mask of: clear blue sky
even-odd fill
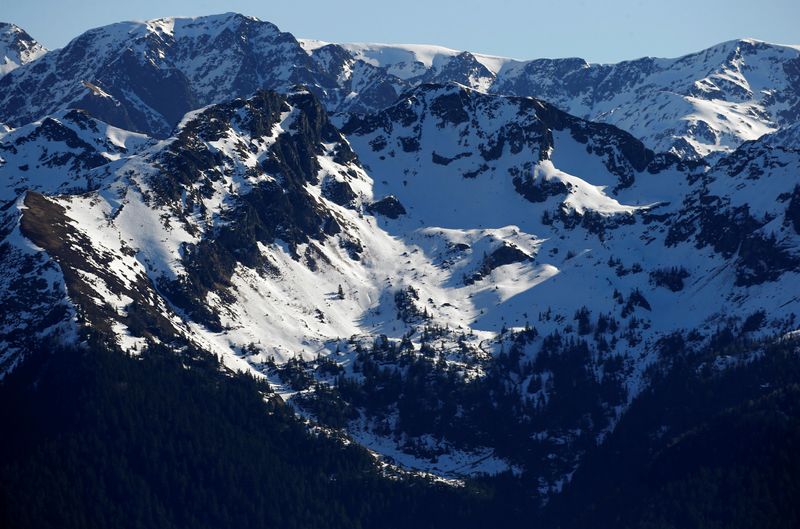
[[[297,36],[339,42],[373,42],[438,44],[459,49],[520,58],[580,56],[594,62],[612,62],[644,56],[674,57],[734,38],[751,37],[778,43],[800,44],[800,0],[484,0],[394,0],[389,2],[378,0],[233,0],[223,1],[201,0],[1,0],[0,19],[18,24],[49,48],[60,47],[87,29],[122,20],[139,20],[173,15],[190,16],[235,11],[270,21]]]

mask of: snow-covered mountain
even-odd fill
[[[643,59],[615,65],[589,65],[578,59],[517,61],[433,47],[335,44],[299,40],[266,22],[233,13],[195,19],[171,18],[99,27],[0,78],[0,156],[0,370],[7,375],[46,339],[80,344],[91,338],[134,355],[155,343],[179,352],[188,346],[220,357],[226,366],[268,380],[295,409],[314,419],[330,418],[359,442],[405,466],[447,477],[508,470],[530,476],[544,496],[560,490],[588,448],[604,440],[674,350],[707,347],[726,333],[755,341],[797,330],[800,258],[800,148],[798,144],[798,48],[740,40],[678,59]],[[429,381],[445,382],[473,400],[448,409]],[[367,399],[409,383],[427,397],[423,401]],[[510,428],[487,428],[486,413]]]
[[[47,50],[27,33],[21,28],[13,24],[0,22],[0,77],[15,69],[36,59],[45,54]]]
[[[63,109],[80,108],[113,125],[165,138],[187,111],[238,96],[246,96],[261,88],[289,91],[296,84],[305,84],[322,100],[329,112],[374,112],[392,104],[400,94],[420,84],[456,82],[485,92],[540,98],[569,113],[593,121],[609,123],[633,134],[651,149],[693,158],[730,152],[743,143],[797,122],[800,105],[800,48],[745,39],[723,43],[697,53],[674,59],[645,58],[613,64],[590,64],[581,59],[551,59],[517,60],[424,45],[335,44],[307,39],[298,40],[269,23],[232,13],[207,17],[158,19],[146,22],[127,22],[90,30],[34,65],[20,69],[0,81],[0,121],[18,126]],[[30,57],[41,53],[32,43]]]
[[[490,331],[506,326],[522,327],[533,319],[529,306],[561,316],[552,323],[537,323],[539,330],[556,331],[583,305],[593,314],[634,314],[645,324],[636,334],[643,339],[620,343],[621,350],[645,352],[662,337],[678,329],[713,329],[735,315],[747,316],[768,306],[777,323],[794,312],[795,293],[790,285],[796,272],[798,233],[792,229],[788,204],[796,185],[797,147],[771,147],[771,137],[746,144],[711,168],[684,164],[672,155],[655,155],[630,135],[611,126],[582,121],[534,99],[488,95],[459,86],[421,85],[393,106],[368,118],[354,117],[342,128],[374,181],[373,195],[395,197],[407,213],[384,224],[390,233],[412,242],[423,232],[433,261],[448,269],[450,295],[461,294],[461,299],[433,299],[429,312],[441,304],[472,308],[454,324]],[[646,308],[633,311],[609,294],[609,290],[621,293],[623,302],[636,291],[647,299]],[[684,278],[672,285],[661,276],[679,268]],[[492,253],[501,249],[510,262],[497,261]],[[416,285],[426,282],[417,273]],[[774,281],[787,281],[783,290]],[[724,311],[718,300],[727,299]]]
[[[800,46],[776,45],[750,39],[725,42],[697,53],[673,59],[645,58],[613,64],[590,64],[581,59],[540,59],[524,61],[453,50],[436,46],[367,44],[339,44],[356,60],[386,69],[387,73],[408,84],[455,81],[470,87],[494,93],[536,97],[550,102],[563,110],[586,119],[613,124],[633,134],[657,151],[672,151],[682,156],[701,157],[716,152],[729,152],[742,143],[796,122],[800,103],[800,79],[797,72],[800,61]],[[313,54],[325,43],[301,39],[303,46]]]
[[[725,42],[700,52],[675,59],[644,58],[612,65],[590,65],[580,60],[539,60],[512,66],[500,74],[493,91],[541,97],[571,113],[594,120],[612,123],[642,139],[649,147],[662,151],[671,150],[683,156],[701,156],[720,151],[731,151],[742,143],[796,122],[800,103],[800,81],[796,68],[800,61],[800,47],[775,45],[750,39]]]
[[[2,80],[0,102],[3,121],[18,125],[65,108],[81,108],[114,125],[166,137],[186,112],[214,102],[250,94],[260,88],[289,88],[298,82],[321,87],[331,86],[333,82],[317,71],[314,63],[290,34],[281,32],[272,24],[236,14],[195,18],[171,18],[140,22],[124,22],[88,31],[61,49],[48,54],[32,68],[18,70]]]
[[[330,124],[316,99],[305,91],[285,99],[271,93],[208,108],[186,116],[174,137],[147,147],[139,153],[105,158],[93,151],[84,165],[86,185],[59,199],[29,192],[6,204],[8,238],[23,240],[20,233],[48,251],[62,269],[70,298],[80,304],[83,299],[96,306],[79,322],[111,331],[128,349],[155,332],[141,322],[160,321],[161,331],[202,340],[208,331],[214,341],[204,343],[209,350],[230,353],[247,343],[229,343],[220,332],[238,322],[238,341],[251,340],[247,333],[257,331],[264,316],[255,300],[246,300],[230,309],[237,259],[245,259],[255,280],[268,281],[275,262],[262,254],[260,244],[275,244],[278,236],[286,246],[272,249],[291,262],[299,246],[336,235],[343,249],[346,234],[333,212],[320,206],[323,184],[330,185],[336,178],[359,179],[357,167],[348,171],[349,148]],[[290,345],[296,345],[304,331],[294,321],[274,322],[292,338]],[[24,244],[5,255],[10,268],[32,250]],[[154,314],[141,297],[162,299],[159,290],[168,293]],[[26,150],[36,153],[54,146],[48,136]],[[177,314],[188,314],[197,324],[170,322]],[[64,190],[74,179],[62,172],[66,181],[43,191]],[[287,280],[274,283],[291,292],[301,283]],[[15,330],[5,328],[6,356]],[[236,309],[253,319],[236,322]],[[116,129],[96,129],[103,139]],[[272,338],[279,336],[268,327],[259,331]],[[66,159],[72,147],[65,144],[61,158]],[[314,183],[320,188],[314,194],[304,186]],[[17,291],[12,288],[3,293],[15,299]],[[129,315],[132,310],[144,310],[144,315]],[[306,259],[313,260],[314,250],[309,248]],[[49,117],[42,124],[61,123]],[[317,163],[313,156],[330,155]],[[241,239],[243,229],[255,230]],[[19,181],[8,179],[9,188]],[[60,236],[54,241],[49,229]]]
[[[422,80],[429,82],[441,82],[454,81],[475,88],[489,89],[497,74],[506,63],[515,62],[511,59],[459,51],[439,46],[427,45],[398,45],[365,43],[335,44],[309,39],[299,39],[300,44],[313,56],[319,54],[318,50],[337,48],[347,53],[353,60],[365,63],[377,68],[384,69],[389,76],[412,83]]]
[[[80,110],[63,111],[35,122],[0,133],[0,180],[4,184],[0,188],[0,202],[16,199],[19,193],[29,190],[50,194],[87,191],[97,187],[99,183],[88,180],[92,169],[133,153],[154,142],[146,136],[117,128],[95,119]]]
[[[796,228],[797,149],[771,146],[772,137],[748,143],[710,168],[647,150],[638,139],[612,126],[581,120],[536,99],[492,95],[458,85],[423,84],[380,113],[351,116],[338,131],[315,95],[302,89],[283,97],[270,91],[188,113],[170,138],[157,142],[118,130],[73,110],[6,133],[0,144],[9,154],[4,169],[5,216],[3,266],[9,272],[0,299],[7,315],[2,334],[6,370],[17,364],[40,335],[60,334],[70,341],[87,325],[133,354],[151,341],[190,343],[222,358],[227,365],[278,381],[271,366],[296,358],[334,357],[349,373],[358,348],[377,338],[423,350],[431,328],[437,329],[437,356],[480,377],[482,357],[506,348],[507,333],[535,325],[537,334],[518,351],[531,362],[552,335],[587,341],[591,358],[617,357],[624,369],[619,382],[630,400],[646,385],[645,369],[659,361],[662,340],[679,332],[707,341],[720,327],[740,327],[754,315],[764,314],[752,336],[768,335],[794,328],[799,237]],[[417,469],[433,469],[408,447],[376,434],[367,417],[352,433],[364,443]],[[435,468],[447,474],[460,467],[496,471],[516,463],[488,457],[491,447],[463,453],[451,448],[454,463]],[[577,464],[571,449],[581,427],[562,421],[563,466],[546,478],[552,486]],[[612,406],[594,434],[604,436],[621,410]],[[544,375],[544,370],[517,381],[521,395]],[[31,306],[20,321],[14,307]],[[533,398],[548,398],[545,386]],[[301,395],[286,387],[286,398]]]

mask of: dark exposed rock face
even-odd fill
[[[570,189],[561,181],[541,179],[534,179],[529,176],[523,177],[519,176],[515,176],[512,181],[514,186],[518,193],[531,202],[536,203],[544,202],[549,197],[554,196],[565,195]]]
[[[357,196],[348,183],[343,181],[333,180],[332,179],[323,184],[323,196],[328,199],[337,204],[351,209],[355,207]]]
[[[514,245],[508,243],[504,243],[484,257],[478,270],[470,276],[465,278],[465,284],[469,285],[479,281],[489,275],[495,269],[505,265],[524,262],[532,259],[532,257]]]
[[[735,260],[736,268],[736,285],[741,286],[754,285],[777,279],[784,272],[794,270],[800,265],[800,257],[795,254],[772,234],[765,233],[761,230],[770,222],[771,218],[758,218],[752,215],[747,205],[732,207],[728,205],[728,200],[709,194],[701,194],[690,199],[678,216],[670,224],[665,243],[668,247],[693,239],[697,248],[710,247],[725,258]]]
[[[736,273],[736,286],[743,286],[757,285],[778,279],[784,272],[797,270],[800,265],[800,256],[793,254],[791,250],[785,247],[773,236],[766,236],[759,234],[753,234],[743,239],[739,248]]]
[[[443,95],[437,98],[431,103],[430,108],[431,113],[440,119],[440,126],[456,125],[465,122],[469,119],[469,115],[464,107],[468,104],[467,97],[467,93],[463,91]]]
[[[677,156],[662,153],[658,158],[655,153],[645,147],[643,143],[630,134],[610,125],[578,119],[544,102],[540,102],[536,111],[539,118],[551,130],[568,130],[575,140],[585,145],[588,153],[593,153],[601,157],[606,168],[619,179],[616,189],[631,187],[637,174],[647,170],[651,172],[658,172],[680,161]]]
[[[367,210],[371,213],[384,216],[391,219],[396,219],[400,216],[406,214],[406,210],[396,197],[392,196],[387,196],[367,206]]]

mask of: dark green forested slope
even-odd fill
[[[265,403],[261,392],[267,389],[248,377],[222,375],[216,363],[154,351],[137,360],[114,352],[61,350],[31,360],[0,386],[0,420],[4,430],[0,438],[0,526],[7,528],[216,528],[481,527],[501,514],[510,523],[515,509],[494,508],[491,489],[458,489],[416,480],[392,480],[376,473],[371,457],[359,448],[322,437],[313,437],[280,403]]]
[[[764,346],[752,344],[716,348],[701,354],[683,354],[681,345],[674,347],[674,366],[655,376],[655,384],[636,400],[607,442],[587,457],[564,495],[552,502],[547,513],[550,527],[683,529],[790,528],[800,527],[800,344],[793,339]],[[715,360],[750,357],[749,361],[721,370],[713,367]]]
[[[770,345],[746,344],[721,346],[699,353],[687,353],[680,342],[671,347],[671,366],[652,373],[653,385],[637,399],[606,443],[590,451],[565,492],[539,511],[530,506],[531,489],[523,481],[502,477],[453,488],[415,479],[387,478],[376,471],[370,456],[360,449],[326,437],[312,436],[279,402],[263,400],[267,388],[248,377],[225,374],[208,356],[153,351],[134,359],[96,345],[91,352],[53,349],[29,360],[0,385],[0,528],[164,527],[171,528],[275,527],[286,528],[499,527],[606,528],[800,528],[800,359],[797,342],[783,341]],[[713,368],[719,358],[738,359],[739,367]]]

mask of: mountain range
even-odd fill
[[[517,60],[423,45],[337,44],[297,38],[253,17],[231,14],[120,23],[87,31],[60,49],[47,51],[18,26],[0,24],[0,266],[0,375],[9,387],[20,383],[51,349],[103,350],[143,359],[153,352],[217,359],[221,372],[254,378],[305,422],[305,428],[364,446],[390,472],[428,477],[452,485],[510,481],[515,492],[556,517],[590,496],[603,460],[654,467],[735,406],[773,401],[795,386],[800,267],[800,46],[776,45],[745,38],[675,59],[644,58],[606,66],[573,59]],[[669,394],[682,384],[706,403],[703,413],[670,416]],[[723,382],[743,377],[741,400],[724,399]],[[629,486],[617,470],[603,470],[621,491]],[[640,437],[651,453],[619,448]],[[600,505],[598,524],[619,522]],[[796,405],[782,412],[796,432]],[[650,519],[637,511],[631,527]],[[783,369],[761,366],[780,357]],[[646,411],[664,419],[649,424]],[[576,527],[591,517],[581,510]]]

